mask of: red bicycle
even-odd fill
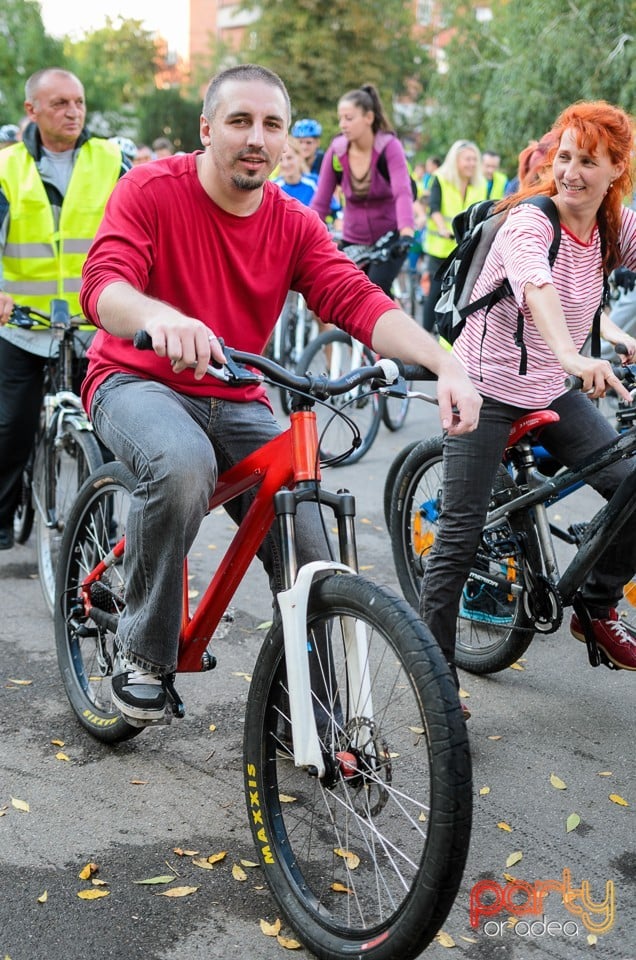
[[[305,945],[323,960],[364,955],[372,960],[405,960],[418,956],[438,931],[455,900],[467,854],[471,821],[471,767],[468,743],[454,682],[436,641],[411,608],[393,592],[357,574],[353,494],[322,490],[318,432],[313,405],[363,382],[393,383],[398,367],[386,359],[337,381],[293,374],[264,357],[225,348],[224,380],[237,385],[255,377],[296,392],[288,429],[219,477],[210,510],[252,490],[253,501],[194,613],[189,613],[186,564],[183,594],[184,611],[177,672],[207,670],[214,666],[209,641],[270,527],[277,523],[286,573],[285,587],[276,597],[274,619],[254,666],[246,710],[243,765],[248,818],[264,873],[282,913]],[[134,479],[121,463],[109,463],[95,471],[81,489],[67,524],[59,560],[55,627],[59,667],[71,707],[86,730],[102,742],[115,743],[140,733],[111,706],[111,674],[117,651],[117,622],[125,604],[125,526]],[[337,522],[338,558],[296,567],[294,518],[299,502],[312,501],[332,511]],[[173,684],[168,695],[177,718],[185,712]],[[280,802],[284,795],[295,797],[295,803]]]

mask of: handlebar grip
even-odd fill
[[[618,355],[627,356],[629,351],[628,351],[627,347],[624,343],[620,342],[615,345],[615,351]]]
[[[564,380],[565,386],[568,391],[578,390],[582,389],[583,385],[583,381],[580,377],[572,375],[568,375]]]
[[[139,350],[152,350],[152,337],[144,330],[138,330],[135,334],[133,340],[134,347]]]

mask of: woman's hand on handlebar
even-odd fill
[[[631,402],[631,396],[614,372],[610,363],[602,359],[586,357],[576,353],[563,364],[567,373],[579,378],[582,382],[581,389],[593,399],[597,399],[605,396],[607,390],[611,388],[625,401]]]
[[[168,320],[164,318],[154,318],[148,321],[145,328],[151,338],[154,352],[159,356],[168,358],[175,373],[180,373],[187,368],[193,368],[195,380],[201,379],[205,374],[210,361],[222,364],[226,361],[217,337],[212,330],[200,321],[180,314],[176,314]]]
[[[14,305],[14,301],[10,294],[0,291],[0,327],[5,325],[11,320],[11,315]]]

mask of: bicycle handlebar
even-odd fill
[[[81,314],[71,317],[68,301],[60,298],[54,298],[50,301],[51,305],[50,313],[46,313],[30,306],[14,304],[10,315],[9,324],[22,329],[32,329],[36,324],[59,330],[76,327],[88,322]]]
[[[374,381],[380,386],[394,384],[400,377],[406,380],[435,380],[436,376],[427,369],[418,365],[404,365],[401,361],[381,358],[372,366],[367,366],[352,370],[344,376],[330,381],[327,375],[315,376],[308,372],[302,375],[291,372],[274,361],[261,355],[227,347],[221,339],[220,344],[227,361],[223,366],[209,365],[207,372],[230,386],[241,386],[261,382],[266,378],[282,387],[321,399],[346,393],[364,382]],[[133,340],[134,346],[141,350],[152,349],[152,339],[146,331],[137,331]],[[256,373],[246,366],[256,368],[260,373]]]
[[[636,365],[632,364],[630,365],[612,365],[612,370],[614,374],[619,380],[623,381],[628,388],[636,386]],[[583,379],[574,375],[568,375],[564,381],[566,389],[569,391],[582,389],[583,385]],[[615,347],[616,354],[626,356],[628,352],[626,345],[622,343],[618,343]]]

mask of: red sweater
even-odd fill
[[[260,354],[267,344],[290,287],[302,293],[311,309],[325,322],[333,322],[368,345],[376,320],[395,304],[337,249],[318,215],[284,193],[271,182],[265,182],[262,206],[247,218],[227,213],[211,200],[198,180],[194,154],[180,155],[133,168],[116,184],[84,267],[81,302],[84,314],[100,327],[96,303],[104,287],[115,281],[126,282],[149,296],[171,304],[186,315],[200,319],[232,347]],[[175,376],[167,359],[134,349],[131,340],[115,337],[100,328],[89,351],[90,364],[82,388],[83,403],[88,411],[95,391],[105,378],[116,372],[128,372],[165,383],[177,391],[192,395],[225,397],[236,401],[265,398],[264,387],[231,388],[209,377],[196,382],[190,369]]]

